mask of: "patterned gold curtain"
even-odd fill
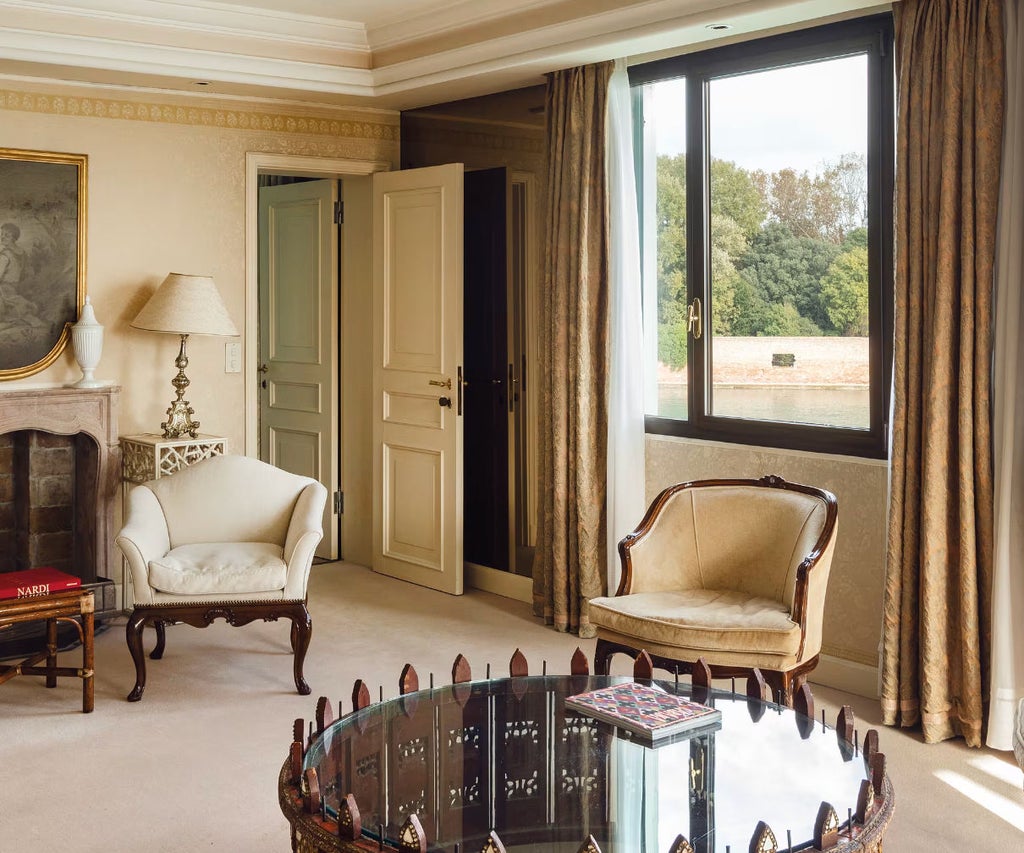
[[[609,350],[608,224],[605,167],[605,118],[608,83],[614,64],[610,62],[556,72],[548,76],[547,92],[548,204],[547,223],[548,251],[540,310],[539,407],[539,482],[538,527],[533,586],[534,610],[558,630],[578,632],[581,637],[595,636],[586,618],[585,601],[603,594],[606,569],[606,513],[607,382]]]
[[[1002,134],[1004,83],[1003,11],[1000,0],[906,0],[894,6],[897,88],[895,338],[893,441],[884,619],[882,706],[886,724],[921,725],[926,743],[961,735],[972,747],[981,745],[990,637],[993,502],[990,391],[993,264]]]

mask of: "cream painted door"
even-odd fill
[[[374,270],[373,275],[373,323],[374,571],[453,594],[463,592],[462,480],[463,230],[463,164],[448,165],[373,175]]]
[[[338,303],[337,229],[333,218],[338,189],[336,180],[319,180],[259,189],[260,241],[259,276],[260,333],[260,458],[282,469],[319,480],[333,497],[338,489],[339,466]],[[324,535],[316,554],[327,559],[338,558],[338,527],[333,500],[328,500],[323,517]]]

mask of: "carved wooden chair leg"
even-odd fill
[[[146,615],[133,611],[126,624],[126,640],[136,671],[136,682],[134,687],[127,697],[127,701],[133,702],[141,700],[146,680],[146,668],[142,634],[146,621]]]
[[[295,652],[298,638],[298,628],[295,622],[292,620],[290,631],[290,647],[293,653]]]
[[[57,619],[46,619],[46,648],[47,652],[46,663],[46,668],[51,671],[55,669],[57,665],[57,646],[58,642]],[[48,674],[45,680],[46,687],[53,688],[57,686],[57,676]]]
[[[154,620],[153,625],[156,632],[157,642],[150,656],[151,659],[157,660],[162,659],[165,650],[166,640],[166,627],[163,620]]]
[[[310,643],[312,632],[311,617],[305,605],[297,605],[291,614],[292,622],[291,635],[293,639],[294,657],[293,673],[297,692],[301,695],[307,695],[311,692],[311,688],[304,678],[303,671],[304,660]]]
[[[608,675],[610,669],[611,659],[618,650],[616,646],[608,641],[598,638],[596,646],[594,660],[594,668],[595,674],[602,675]]]
[[[799,676],[795,676],[789,672],[783,672],[781,675],[781,686],[782,694],[781,701],[787,708],[792,708],[794,695],[799,686]]]

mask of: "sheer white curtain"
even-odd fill
[[[639,234],[633,156],[630,96],[625,59],[616,60],[609,84],[607,120],[607,161],[610,241],[610,358],[607,478],[608,593],[614,593],[619,577],[618,541],[637,526],[646,508],[641,298]]]
[[[1005,0],[1004,10],[1006,25],[1006,88],[1003,151],[995,276],[994,428],[994,540],[992,649],[990,707],[986,742],[992,749],[1011,750],[1015,708],[1024,694],[1024,386],[1024,240],[1024,34],[1024,17],[1021,0]]]

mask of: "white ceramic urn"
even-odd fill
[[[90,297],[86,296],[79,321],[71,327],[72,343],[75,357],[84,376],[72,386],[79,388],[101,387],[104,383],[94,378],[94,372],[99,363],[102,351],[104,327],[97,322]]]

